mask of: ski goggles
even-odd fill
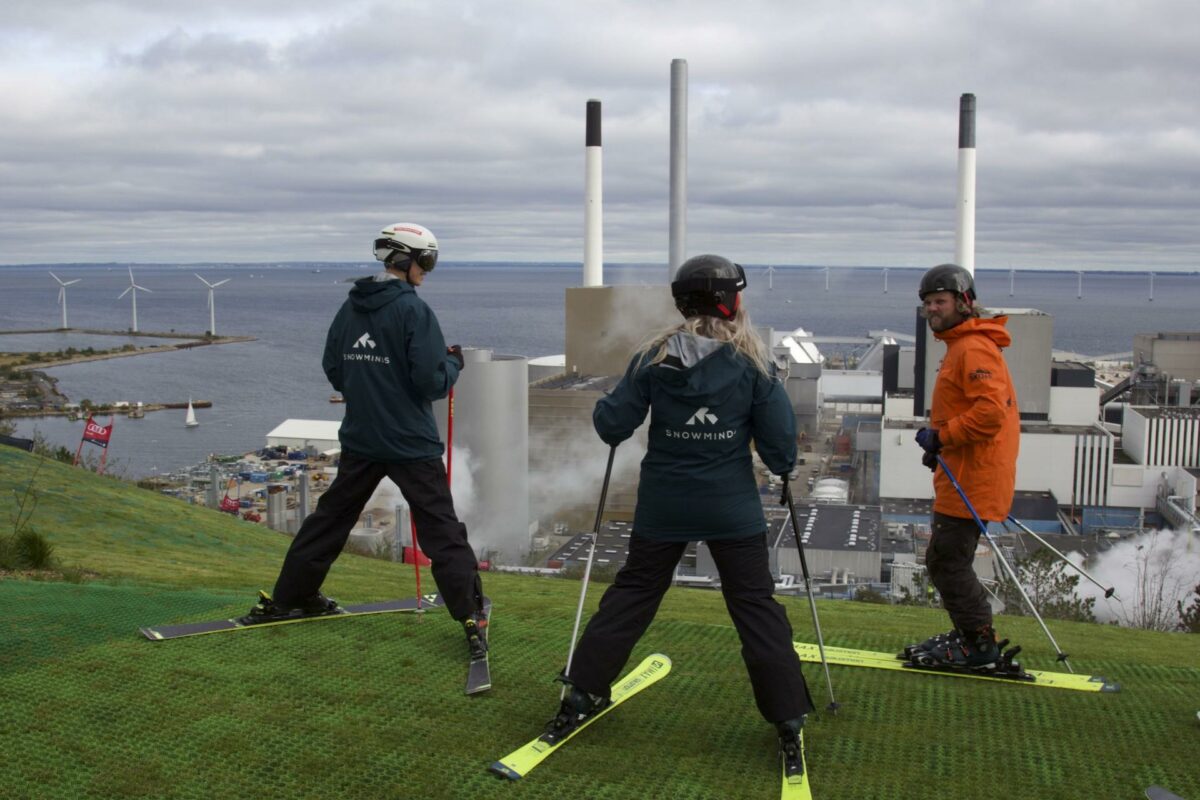
[[[398,253],[409,258],[411,262],[415,264],[423,270],[429,272],[433,270],[438,260],[438,250],[432,249],[404,250],[404,245],[400,245],[392,240],[385,238],[375,239],[374,249],[377,260],[385,262],[394,253]]]

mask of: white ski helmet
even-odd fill
[[[436,238],[430,230],[419,224],[402,222],[386,226],[374,242],[374,251],[376,259],[390,265],[389,260],[398,254],[403,256],[427,272],[433,271],[438,259],[438,247]]]

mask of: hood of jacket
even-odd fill
[[[676,397],[681,400],[704,398],[720,402],[736,389],[744,370],[732,344],[680,331],[671,335],[667,341],[667,358],[652,367],[658,379],[672,387]]]
[[[1011,334],[1006,330],[1007,316],[998,316],[991,318],[971,318],[948,330],[934,333],[935,338],[948,344],[952,340],[969,335],[982,335],[988,337],[1000,348],[1006,348],[1011,344],[1012,340]]]
[[[356,280],[353,287],[349,293],[349,299],[355,311],[366,313],[370,313],[393,302],[405,294],[414,293],[414,288],[405,281],[399,279],[379,280],[373,276]]]

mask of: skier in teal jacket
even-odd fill
[[[358,280],[332,322],[327,336],[322,365],[329,382],[346,398],[345,415],[338,434],[342,448],[337,476],[305,520],[289,548],[272,595],[264,594],[243,621],[256,623],[338,611],[336,602],[322,595],[320,587],[372,493],[385,475],[398,486],[410,507],[422,551],[429,557],[434,581],[451,616],[463,624],[472,658],[480,658],[487,652],[486,619],[476,557],[468,541],[466,527],[457,518],[442,457],[444,450],[432,410],[432,401],[446,397],[464,366],[461,347],[447,347],[434,313],[415,292],[437,263],[437,241],[428,229],[410,222],[386,226],[375,241],[375,255],[385,266],[378,275]]]
[[[559,677],[571,688],[545,734],[552,740],[563,737],[609,703],[610,687],[654,617],[688,541],[703,540],[717,565],[726,604],[742,644],[742,653],[760,714],[777,729],[785,769],[792,779],[803,773],[798,734],[813,704],[792,644],[792,630],[783,607],[774,600],[762,503],[753,474],[752,443],[770,471],[783,476],[794,468],[796,457],[795,416],[765,346],[752,327],[739,295],[746,284],[743,268],[719,256],[703,254],[680,265],[671,289],[684,321],[656,337],[635,356],[613,393],[599,400],[592,415],[596,432],[612,447],[629,438],[649,414],[648,449],[643,461],[628,559],[605,594],[573,654],[570,669]]]

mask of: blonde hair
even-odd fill
[[[637,348],[637,353],[649,356],[648,363],[658,364],[667,356],[667,342],[676,333],[685,332],[698,336],[732,344],[736,352],[743,356],[765,375],[770,376],[770,360],[767,346],[754,328],[744,304],[740,303],[732,319],[728,320],[706,315],[691,317],[678,324],[652,334]]]

